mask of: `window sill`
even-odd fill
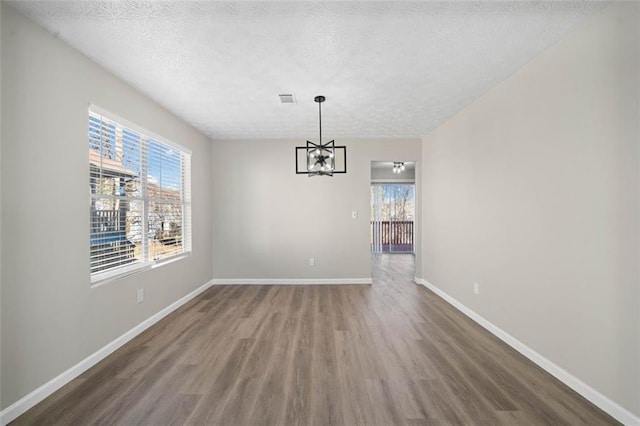
[[[187,251],[187,252],[182,253],[166,258],[152,262],[152,264],[151,268],[154,269],[174,262],[190,256],[191,255],[191,251]]]
[[[135,264],[128,267],[96,274],[91,276],[91,286],[92,288],[101,286],[141,272],[157,268],[177,261],[190,256],[191,252],[190,251],[167,258],[156,261]]]

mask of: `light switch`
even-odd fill
[[[358,217],[358,212],[354,210],[352,212],[352,219],[357,219]]]

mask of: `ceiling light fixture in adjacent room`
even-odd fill
[[[397,173],[398,174],[404,171],[405,169],[405,163],[403,162],[394,162],[393,165],[393,173]]]
[[[338,173],[346,173],[346,146],[336,146],[334,140],[322,144],[322,131],[321,104],[327,99],[323,96],[315,96],[314,101],[318,103],[319,111],[319,143],[315,143],[307,141],[305,146],[301,147],[296,147],[296,174],[307,174],[309,177],[314,176],[332,176]],[[300,169],[300,164],[306,164],[306,169]]]

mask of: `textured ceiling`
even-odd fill
[[[584,18],[607,5],[601,2],[322,2],[72,1],[24,1],[9,1],[17,9],[212,138],[317,138],[317,107],[312,98],[320,93],[328,98],[323,105],[323,135],[327,138],[364,137],[423,137],[558,40]],[[280,104],[278,93],[296,94],[297,104]]]

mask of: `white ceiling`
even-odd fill
[[[317,104],[312,101],[316,94],[328,97],[323,106],[323,138],[368,137],[423,137],[469,103],[512,74],[539,53],[556,42],[585,17],[604,7],[607,3],[579,1],[526,2],[520,1],[484,2],[219,2],[197,1],[10,1],[8,3],[212,138],[317,138]],[[278,94],[295,92],[298,104],[280,104]]]

